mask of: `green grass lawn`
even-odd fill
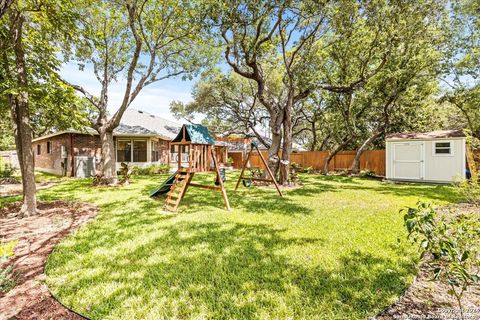
[[[94,319],[160,319],[164,318],[197,319],[361,319],[373,316],[395,300],[408,286],[414,276],[417,254],[405,238],[401,208],[413,205],[420,199],[441,203],[459,201],[452,187],[413,184],[397,185],[355,178],[302,175],[305,187],[285,192],[285,198],[279,198],[274,189],[242,188],[235,194],[233,188],[238,173],[228,174],[227,190],[232,208],[231,212],[224,211],[220,193],[196,188],[190,188],[176,215],[162,212],[162,202],[148,198],[148,191],[163,181],[163,177],[135,177],[131,185],[121,188],[92,188],[88,180],[71,180],[39,193],[42,200],[72,199],[96,203],[100,208],[100,214],[95,220],[60,244],[49,258],[46,269],[48,286],[59,300],[76,311]],[[212,182],[213,175],[194,178]]]

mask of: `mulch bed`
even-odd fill
[[[376,319],[380,320],[393,319],[461,319],[459,310],[455,299],[447,293],[449,286],[436,282],[431,281],[431,273],[426,263],[422,263],[412,285],[408,289],[396,302],[381,313]],[[478,285],[469,292],[465,293],[462,299],[464,314],[466,319],[480,319],[480,288]],[[439,215],[447,214],[467,212],[480,215],[480,208],[465,204],[459,204],[446,207],[439,211]]]
[[[97,214],[97,207],[84,203],[56,201],[48,203],[38,203],[39,212],[37,215],[20,219],[13,214],[19,211],[21,204],[17,203],[9,207],[0,209],[0,238],[5,241],[14,240],[18,241],[15,251],[15,255],[8,260],[9,265],[13,264],[17,282],[16,287],[4,294],[0,294],[0,319],[84,319],[84,318],[68,310],[53,298],[44,282],[45,278],[44,267],[47,257],[52,251],[54,247],[60,240],[74,231],[91,219]]]

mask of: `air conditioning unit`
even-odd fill
[[[95,176],[96,171],[95,166],[95,157],[83,156],[76,156],[75,159],[75,177],[80,178]]]

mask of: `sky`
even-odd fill
[[[184,102],[192,101],[191,92],[195,80],[191,81],[182,81],[181,78],[172,78],[154,83],[144,88],[132,103],[129,108],[141,110],[173,121],[178,122],[169,111],[169,105],[174,100],[178,100]],[[84,71],[80,71],[76,63],[71,62],[62,66],[61,73],[62,77],[69,82],[81,86],[94,96],[100,95],[100,85],[94,74],[91,66],[85,66]],[[116,111],[122,100],[125,87],[125,80],[110,85],[109,91],[109,110],[112,114]]]

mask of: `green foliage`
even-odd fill
[[[0,112],[7,114],[10,98],[21,94],[27,96],[30,116],[30,123],[35,137],[58,130],[72,129],[79,129],[87,124],[87,116],[90,111],[89,106],[83,103],[70,87],[61,82],[58,76],[58,71],[63,63],[62,55],[68,55],[72,42],[76,37],[76,23],[78,16],[78,11],[75,2],[68,0],[46,0],[41,2],[29,0],[14,1],[9,9],[10,13],[3,16],[0,20],[0,48],[2,55],[0,66]],[[16,65],[16,55],[14,49],[13,34],[18,33],[21,38],[21,42],[25,55],[27,86],[21,85],[17,82]],[[4,137],[2,133],[0,140],[0,149],[13,147],[13,131],[9,122],[10,116],[0,119],[0,133],[9,132]],[[22,30],[15,30],[14,17],[23,21]]]
[[[13,271],[13,266],[6,265],[6,267],[0,269],[0,293],[3,293],[7,292],[15,286],[16,282],[15,275]],[[0,263],[5,265],[9,258],[14,255],[14,249],[18,243],[17,241],[11,241],[7,242],[1,241],[0,244]]]
[[[0,262],[4,262],[14,255],[14,250],[18,243],[18,241],[14,241],[4,242],[3,239],[0,243]]]
[[[132,173],[135,175],[148,175],[165,174],[169,173],[171,168],[169,164],[153,164],[144,167],[140,167],[136,166],[132,169]]]
[[[456,183],[456,186],[459,191],[460,194],[463,195],[466,201],[473,204],[477,206],[480,206],[480,182],[463,179],[459,182]]]
[[[6,162],[0,157],[0,179],[3,178],[13,178],[13,177],[17,171],[17,168],[8,163],[4,163]]]
[[[452,210],[439,217],[432,205],[420,201],[416,207],[405,209],[404,222],[408,233],[408,237],[418,244],[422,256],[427,255],[427,263],[431,267],[433,280],[442,282],[450,287],[449,294],[455,297],[463,316],[463,312],[461,300],[464,293],[472,286],[479,283],[480,279],[479,273],[480,263],[479,257],[480,247],[480,218],[474,214],[458,214]]]

